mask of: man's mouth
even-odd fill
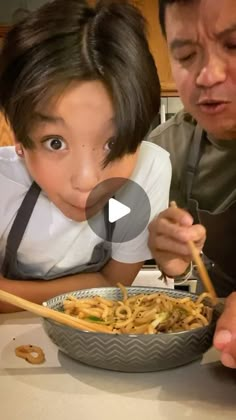
[[[200,100],[197,104],[200,108],[202,112],[210,114],[217,114],[224,111],[226,107],[229,102],[227,101],[220,100],[214,99],[202,99],[204,100]]]

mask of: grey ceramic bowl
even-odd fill
[[[88,332],[75,329],[57,323],[49,319],[43,321],[44,328],[49,337],[59,348],[63,352],[72,358],[88,365],[110,370],[129,372],[146,372],[155,371],[172,368],[192,362],[198,358],[211,347],[216,321],[220,313],[220,308],[215,308],[213,315],[213,319],[210,325],[193,330],[175,333],[160,333],[156,335],[113,335],[105,333]],[[97,295],[111,299],[122,299],[119,288],[92,288],[68,293],[78,298],[85,298]],[[128,287],[128,295],[134,295],[142,293],[149,294],[157,292],[163,292],[174,297],[181,297],[190,296],[194,301],[198,296],[185,292],[167,289],[144,287]],[[57,310],[62,310],[63,306],[63,300],[69,294],[64,294],[51,299],[44,303],[50,308]]]

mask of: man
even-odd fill
[[[184,276],[188,270],[191,254],[186,241],[193,240],[200,251],[203,248],[210,275],[219,296],[228,296],[224,312],[218,323],[214,339],[214,346],[221,351],[221,361],[225,366],[236,368],[236,292],[236,260],[235,256],[236,244],[236,9],[235,0],[218,1],[214,0],[159,0],[159,15],[161,27],[168,44],[173,75],[186,111],[180,112],[173,118],[153,131],[150,140],[169,150],[173,168],[173,174],[170,199],[176,201],[178,206],[187,209],[170,208],[162,213],[150,226],[149,245],[158,264],[168,276]]]

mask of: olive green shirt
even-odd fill
[[[205,141],[198,165],[197,171],[194,178],[192,193],[192,198],[198,201],[200,209],[209,211],[213,213],[219,213],[228,207],[232,202],[236,200],[236,139],[232,140],[215,140],[208,136]],[[165,123],[160,125],[150,133],[149,140],[157,144],[165,149],[169,152],[172,165],[172,179],[170,195],[170,200],[175,200],[180,207],[187,207],[184,185],[186,178],[186,166],[191,142],[193,138],[196,123],[188,113],[181,111]]]

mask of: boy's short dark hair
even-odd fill
[[[166,38],[166,31],[165,20],[166,10],[167,6],[176,3],[185,3],[193,1],[191,0],[159,0],[159,21],[162,31],[163,34]]]
[[[22,143],[24,147],[33,148],[35,144],[26,136],[33,119],[35,108],[45,100],[50,99],[68,86],[71,81],[79,81],[100,80],[105,84],[112,98],[115,112],[117,135],[117,141],[108,156],[106,163],[121,157],[125,154],[135,152],[138,146],[147,134],[152,122],[159,110],[160,102],[160,85],[155,64],[147,43],[145,21],[140,12],[126,1],[100,1],[93,7],[89,6],[85,0],[56,0],[46,4],[12,27],[6,37],[4,45],[0,58],[0,106],[9,121],[18,140]]]

